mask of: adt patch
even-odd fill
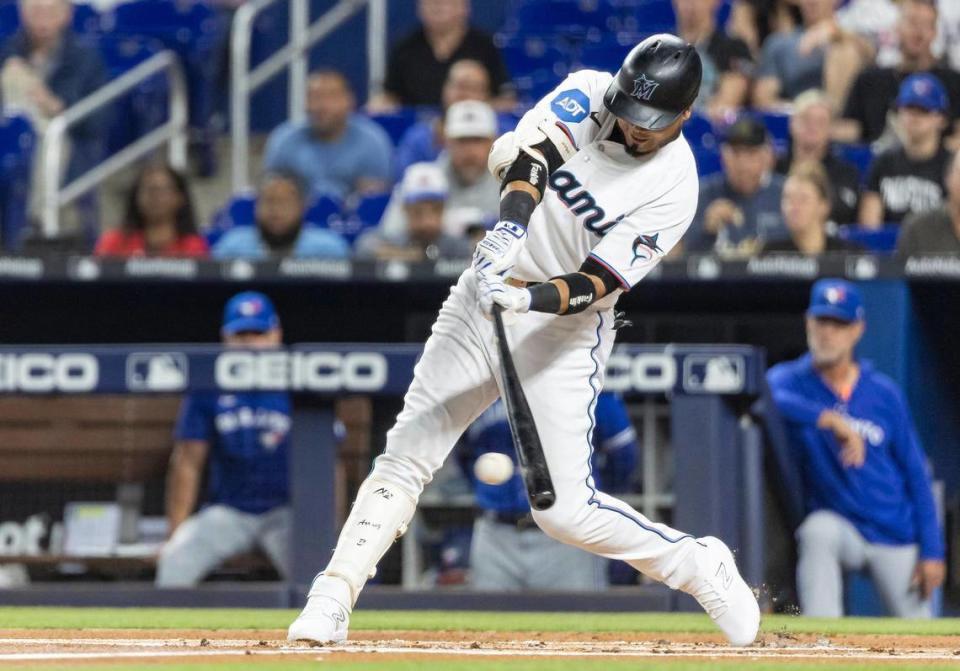
[[[576,123],[586,118],[588,115],[590,105],[587,95],[578,89],[571,89],[560,93],[555,97],[551,103],[551,110],[563,121]]]

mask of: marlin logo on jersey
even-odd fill
[[[634,89],[631,95],[638,99],[646,101],[650,101],[655,89],[659,86],[659,82],[649,79],[642,73],[639,77],[634,80]]]
[[[638,260],[647,260],[651,259],[654,253],[662,253],[663,251],[658,244],[658,240],[659,232],[652,235],[641,234],[636,237],[632,244],[632,249],[633,257],[630,264],[631,266]]]

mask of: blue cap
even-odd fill
[[[279,327],[279,319],[271,300],[265,295],[259,292],[250,291],[240,293],[232,297],[227,303],[224,310],[223,325],[223,332],[229,335],[249,331],[263,333]]]
[[[838,279],[824,279],[816,281],[811,290],[810,304],[807,312],[807,316],[818,317],[825,317],[847,322],[859,321],[864,319],[864,310],[859,290],[852,284],[846,281]]]
[[[946,91],[941,81],[934,75],[927,73],[918,73],[907,77],[901,84],[896,101],[896,107],[917,107],[930,112],[946,112],[949,107],[949,99]]]

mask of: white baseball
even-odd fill
[[[479,456],[474,465],[474,471],[478,480],[486,484],[493,485],[500,485],[510,479],[514,472],[514,464],[511,458],[507,454],[496,452],[488,452]]]

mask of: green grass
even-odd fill
[[[516,631],[625,632],[714,632],[715,627],[705,615],[673,613],[515,613],[456,611],[373,611],[360,608],[351,617],[351,630],[407,629],[412,630]],[[183,609],[137,608],[119,609],[91,608],[0,607],[0,628],[48,629],[52,628],[215,629],[285,629],[296,615],[296,611],[275,609]],[[778,615],[764,617],[763,630],[769,632],[839,634],[875,634],[960,635],[960,619],[910,620],[878,618],[817,619]]]

